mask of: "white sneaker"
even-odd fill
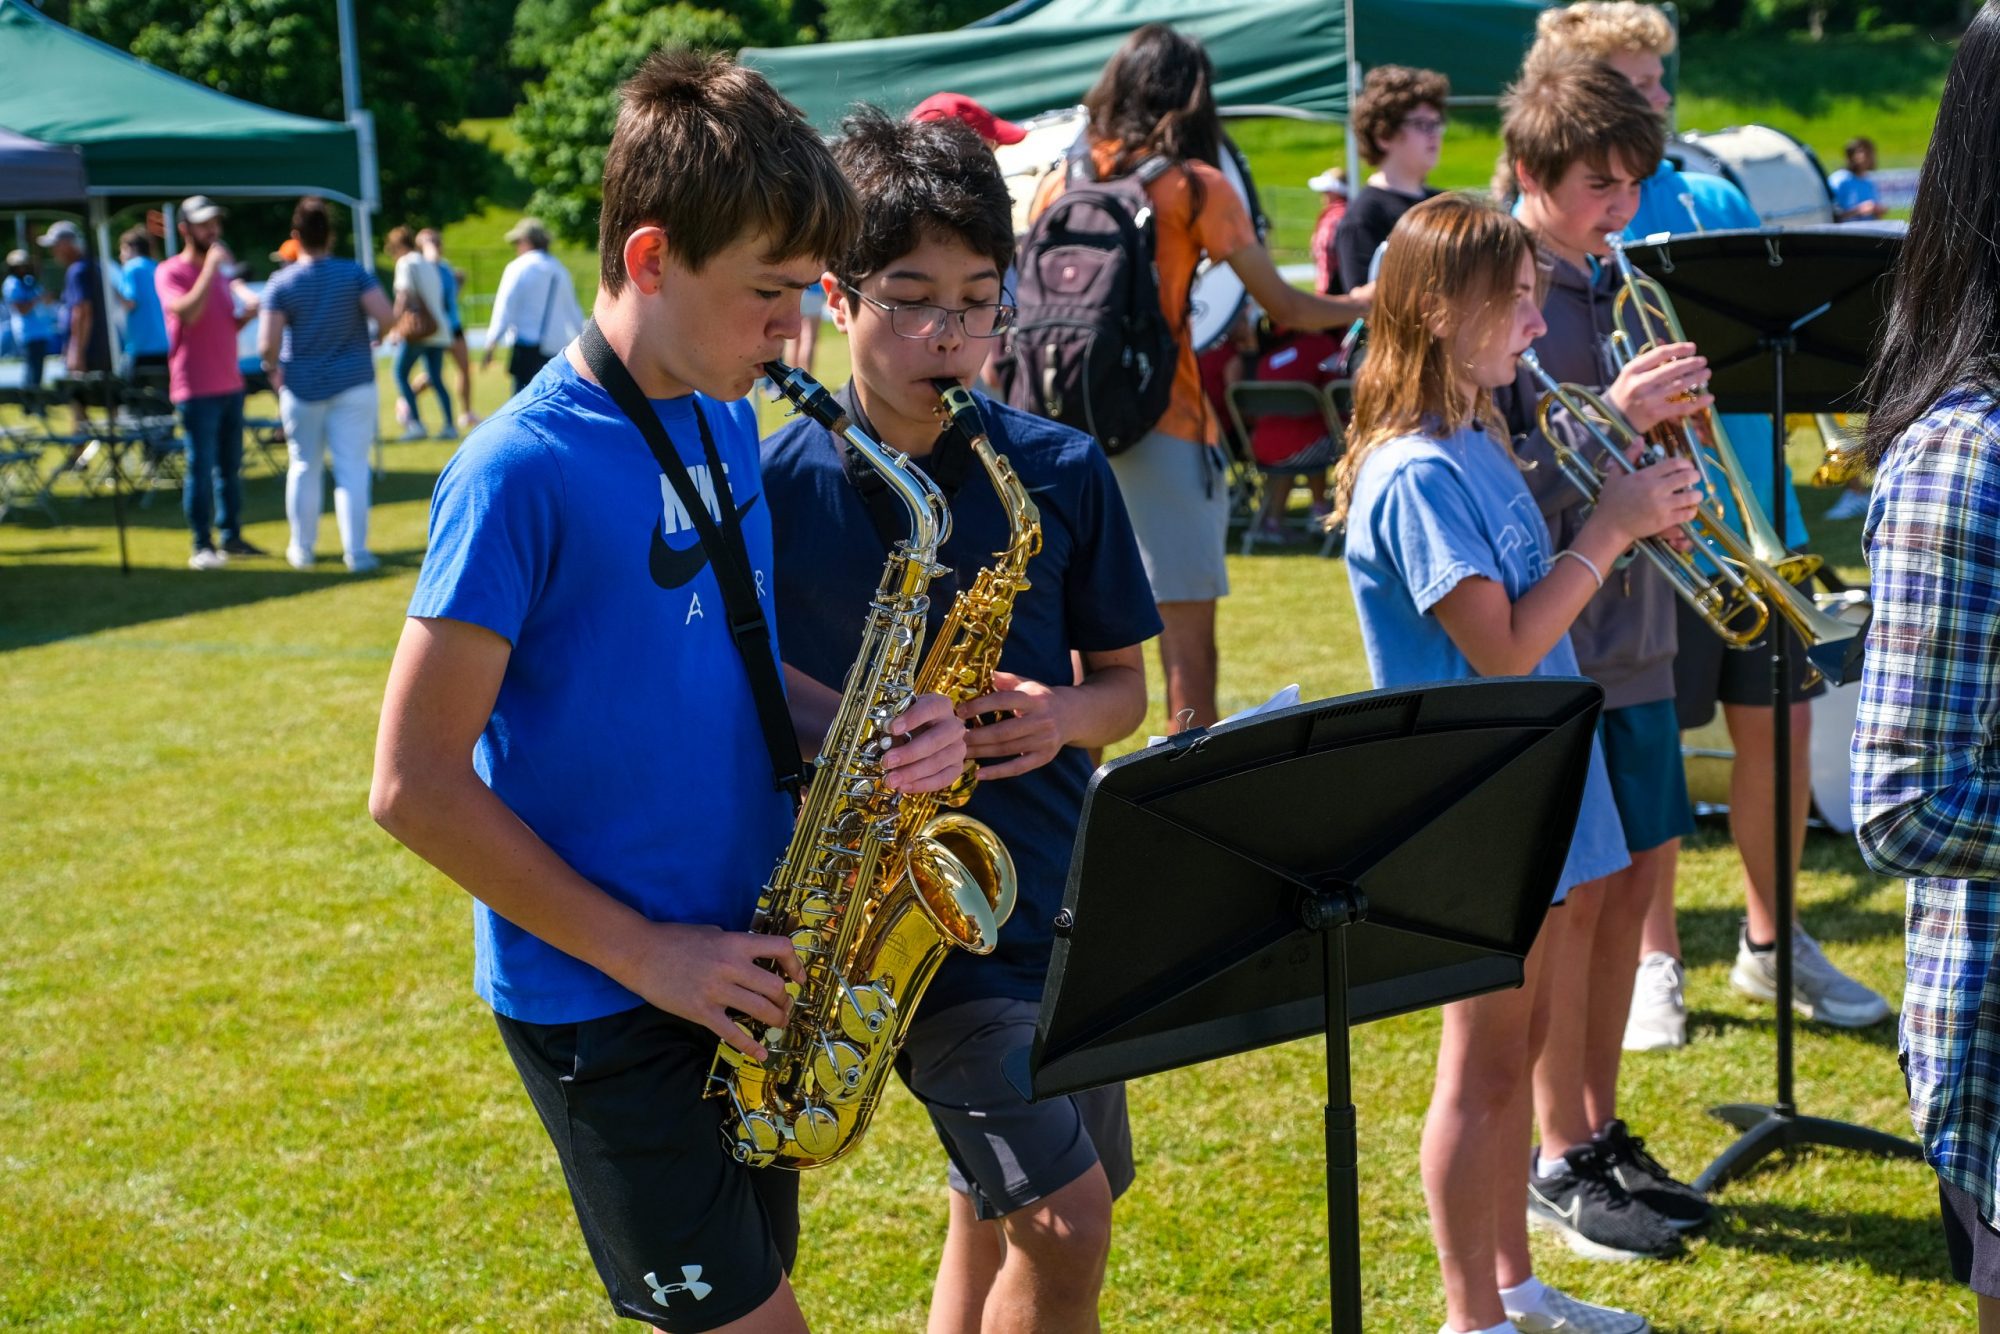
[[[286,559],[291,568],[302,571],[311,569],[315,563],[315,553],[294,548],[287,548]]]
[[[377,569],[380,565],[380,559],[371,553],[365,551],[349,555],[346,559],[346,566],[349,572],[357,574],[366,573]]]
[[[201,571],[210,571],[225,568],[228,558],[221,552],[213,548],[201,548],[193,553],[187,562],[190,569]]]
[[[1793,1008],[1803,1017],[1843,1028],[1863,1028],[1889,1018],[1891,1007],[1881,995],[1844,974],[1828,960],[1817,943],[1796,923],[1793,932]],[[1737,991],[1757,999],[1771,1001],[1777,997],[1776,950],[1754,951],[1748,946],[1747,929],[1739,933],[1739,951],[1729,979]]]
[[[1823,517],[1830,520],[1850,520],[1865,517],[1869,503],[1869,497],[1866,493],[1849,490],[1844,492],[1824,513]]]
[[[1652,1327],[1645,1317],[1617,1308],[1584,1302],[1545,1284],[1536,1310],[1524,1311],[1509,1309],[1505,1312],[1516,1329],[1527,1334],[1546,1334],[1557,1331],[1567,1334],[1648,1334]]]
[[[1685,969],[1680,960],[1663,951],[1653,951],[1644,956],[1639,965],[1622,1045],[1626,1051],[1648,1051],[1680,1048],[1686,1045]]]

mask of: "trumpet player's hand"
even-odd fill
[[[1709,365],[1690,342],[1663,344],[1636,357],[1626,365],[1603,396],[1619,410],[1636,430],[1643,433],[1665,421],[1677,419],[1714,405],[1712,395],[1692,392],[1698,387],[1706,387]]]
[[[785,984],[804,982],[804,970],[788,937],[677,923],[649,923],[637,976],[620,980],[657,1007],[709,1029],[728,1045],[761,1062],[768,1056],[767,1049],[732,1017],[741,1015],[761,1029],[784,1024],[791,1003]]]
[[[967,755],[980,762],[980,779],[1012,777],[1033,770],[1053,760],[1065,743],[1064,690],[1005,671],[994,671],[992,692],[959,705],[958,716],[968,721],[996,712],[1007,716],[967,728]]]
[[[1632,473],[1620,472],[1604,480],[1592,521],[1604,523],[1621,536],[1625,544],[1658,535],[1686,537],[1678,530],[1693,517],[1700,501],[1699,472],[1689,460],[1674,457]]]
[[[889,725],[894,742],[882,759],[883,774],[890,786],[903,793],[935,792],[949,786],[963,770],[967,757],[966,730],[948,698],[937,694],[916,695],[909,706]]]

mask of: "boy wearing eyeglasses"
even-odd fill
[[[949,1159],[949,1221],[929,1330],[1095,1328],[1114,1200],[1134,1175],[1122,1085],[1030,1105],[1002,1077],[1002,1057],[1030,1043],[1090,764],[1083,750],[1127,736],[1146,712],[1142,643],[1161,629],[1132,527],[1105,457],[1089,436],[981,397],[977,402],[992,447],[1009,460],[1041,512],[1042,549],[1030,563],[991,693],[960,706],[960,717],[1001,716],[969,731],[966,752],[978,761],[980,782],[967,808],[1005,841],[1017,865],[1020,898],[991,956],[951,955],[925,995],[898,1070],[930,1114]],[[973,132],[955,121],[904,122],[867,110],[848,118],[834,154],[864,208],[856,243],[823,280],[836,324],[849,337],[854,377],[842,395],[857,425],[916,461],[949,494],[953,526],[939,559],[953,571],[931,585],[933,633],[958,593],[1010,542],[1007,515],[966,440],[940,422],[937,379],[969,383],[1012,316],[1001,284],[1014,250],[1008,191],[993,157]],[[787,666],[836,687],[858,651],[862,607],[876,588],[890,543],[905,534],[886,515],[879,528],[865,491],[869,477],[848,446],[814,423],[797,421],[763,442],[763,481],[775,538],[776,596]]]

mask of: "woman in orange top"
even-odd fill
[[[1150,435],[1110,461],[1133,522],[1163,623],[1161,651],[1170,726],[1204,726],[1217,721],[1215,601],[1228,590],[1225,562],[1228,504],[1218,418],[1205,399],[1186,321],[1192,280],[1203,257],[1230,265],[1255,300],[1281,325],[1306,331],[1346,325],[1366,313],[1370,287],[1337,297],[1321,296],[1288,286],[1258,237],[1242,202],[1218,167],[1222,133],[1212,90],[1214,70],[1201,43],[1162,24],[1148,24],[1135,31],[1115,54],[1085,99],[1091,150],[1101,177],[1127,174],[1151,156],[1163,156],[1175,164],[1147,187],[1155,212],[1156,261],[1164,316],[1179,332],[1178,360],[1169,407]]]

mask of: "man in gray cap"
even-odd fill
[[[83,235],[75,222],[57,221],[35,243],[49,251],[66,273],[56,331],[68,371],[73,375],[89,372],[109,372],[111,365],[108,323],[104,317],[102,285],[97,261],[87,253]]]
[[[267,554],[244,539],[241,532],[241,485],[244,385],[237,352],[237,332],[255,311],[238,314],[229,286],[235,259],[221,238],[224,209],[199,194],[183,201],[178,227],[184,244],[181,252],[158,266],[154,277],[168,326],[170,396],[181,416],[186,454],[184,508],[194,540],[189,566],[202,571],[220,568],[230,556],[259,556]],[[219,549],[213,541],[211,522],[223,537]]]
[[[498,346],[509,345],[509,370],[517,393],[582,330],[583,317],[568,270],[549,253],[550,236],[539,218],[524,217],[504,234],[517,252],[503,272],[495,299],[481,360],[482,369],[490,364]]]

